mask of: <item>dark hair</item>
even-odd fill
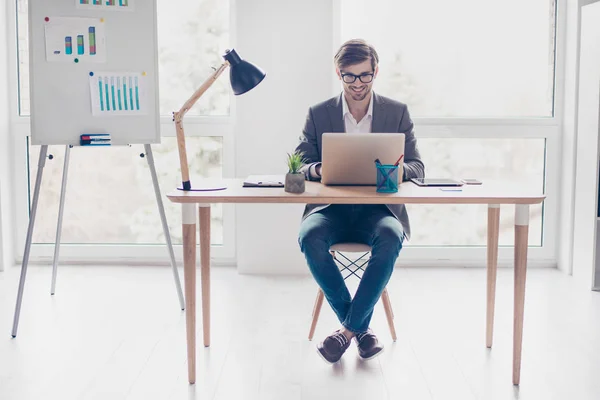
[[[335,65],[339,69],[345,68],[349,66],[361,63],[370,59],[373,70],[375,70],[379,60],[378,54],[373,46],[361,39],[353,39],[344,43],[339,49],[334,58]]]

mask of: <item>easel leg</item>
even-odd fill
[[[24,288],[31,245],[37,207],[38,203],[43,171],[45,164],[48,147],[47,145],[42,145],[40,151],[36,180],[32,205],[30,212],[30,219],[26,238],[19,285],[15,311],[12,332],[12,338],[16,337],[17,333],[21,307]]]
[[[67,182],[70,151],[71,146],[67,145],[65,149],[65,157],[63,171],[59,209],[55,245],[53,263],[53,267],[51,289],[51,295],[55,295],[56,280],[60,246],[63,217],[65,197]]]
[[[185,310],[185,302],[182,290],[174,253],[170,234],[167,222],[157,177],[151,145],[145,143],[144,147],[151,174],[158,207],[164,234],[167,244],[168,250],[170,255],[172,270],[179,299],[181,309]]]

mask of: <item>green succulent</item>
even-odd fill
[[[288,172],[294,174],[299,173],[301,168],[305,165],[307,160],[304,157],[304,153],[296,151],[293,153],[287,153],[287,160]]]

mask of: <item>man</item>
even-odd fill
[[[340,329],[336,331],[317,346],[319,354],[328,362],[335,363],[340,359],[354,337],[358,347],[359,356],[365,359],[374,358],[384,349],[369,326],[374,306],[380,297],[390,278],[404,239],[410,236],[408,216],[404,205],[337,205],[308,205],[304,213],[299,235],[300,247],[306,258],[310,270],[342,325]],[[343,92],[335,97],[310,108],[301,141],[296,150],[303,152],[308,164],[303,168],[307,180],[319,180],[321,176],[321,153],[322,133],[327,132],[366,133],[394,132],[405,133],[404,180],[424,176],[424,166],[418,152],[411,119],[406,105],[372,92],[372,85],[378,73],[378,55],[374,48],[362,40],[350,40],[341,46],[334,58],[337,75],[342,82]],[[356,242],[368,244],[372,247],[370,260],[353,299],[350,295],[342,276],[329,252],[330,246],[340,242]]]

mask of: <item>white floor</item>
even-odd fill
[[[600,399],[600,293],[579,290],[572,279],[555,270],[529,270],[526,300],[524,343],[521,385],[517,388],[511,384],[512,348],[512,270],[499,270],[494,349],[485,348],[485,271],[481,269],[397,269],[389,286],[399,340],[393,344],[379,303],[371,325],[387,347],[381,357],[367,362],[359,361],[354,344],[338,365],[326,365],[315,352],[315,343],[338,327],[332,312],[325,303],[314,342],[306,340],[316,287],[311,278],[240,276],[231,268],[213,268],[213,335],[211,348],[198,347],[198,377],[196,386],[187,384],[184,313],[179,309],[170,269],[155,267],[60,267],[56,296],[49,296],[51,267],[30,267],[18,337],[14,340],[10,336],[19,272],[19,267],[0,274],[0,400],[137,399],[427,399],[544,399]],[[198,340],[201,344],[201,318]]]

